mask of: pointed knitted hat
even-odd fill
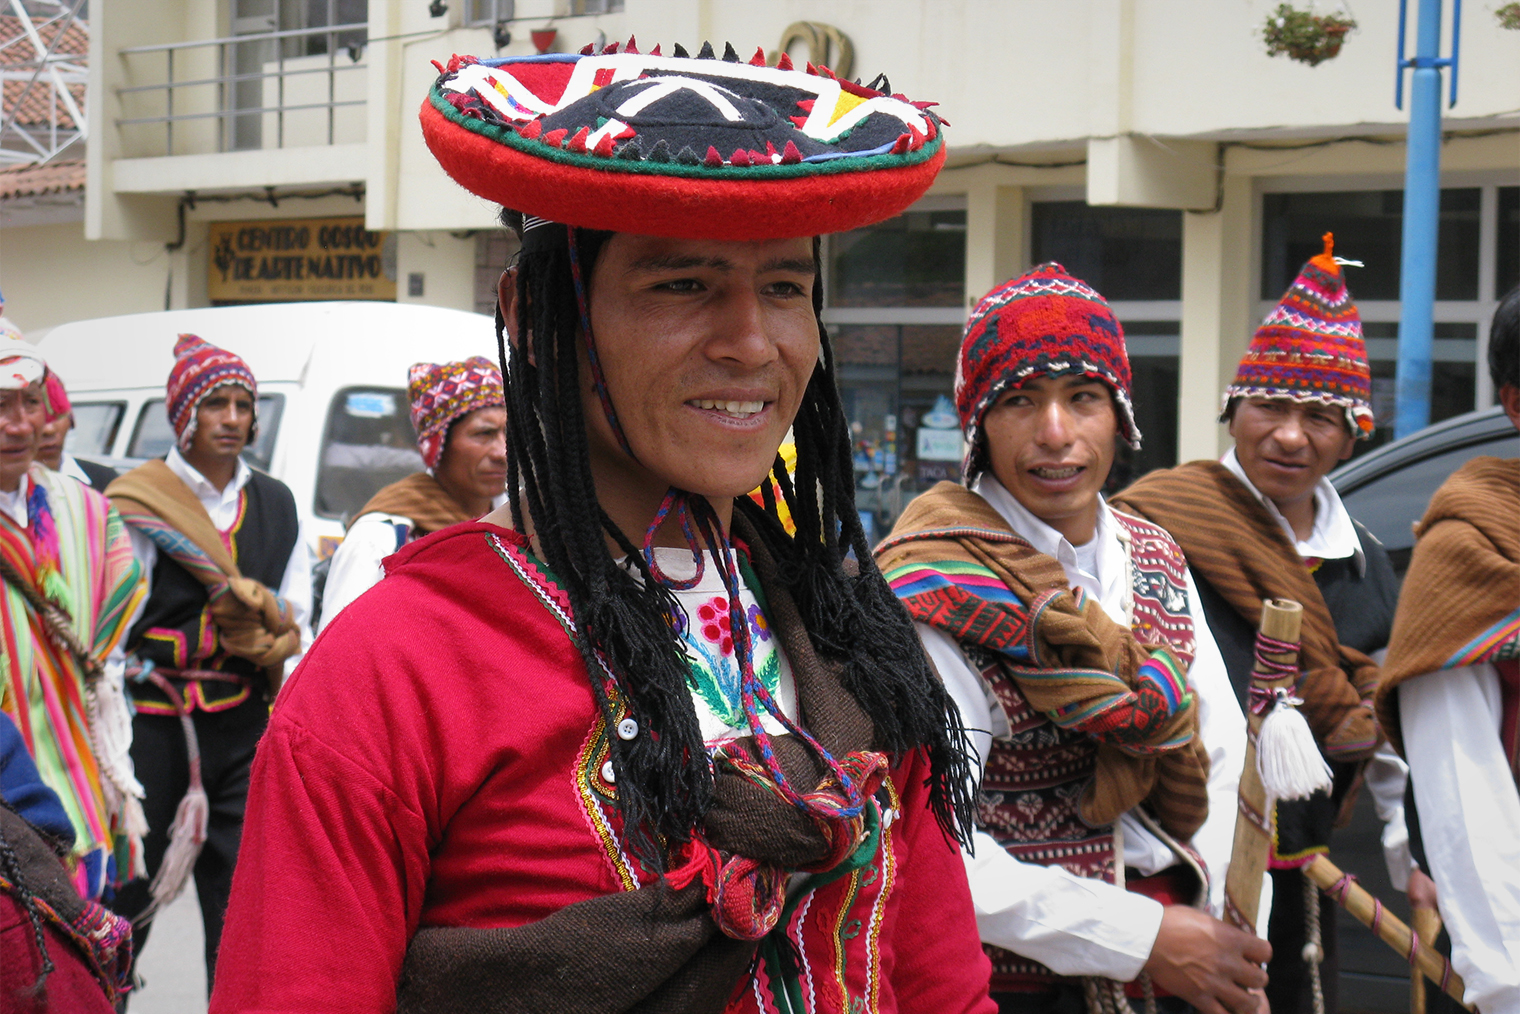
[[[839,79],[824,67],[795,70],[785,55],[771,68],[760,49],[745,63],[729,44],[720,59],[709,43],[693,58],[677,45],[670,56],[640,53],[633,39],[592,52],[492,59],[454,56],[441,71],[420,111],[424,138],[443,168],[466,190],[529,216],[575,227],[691,239],[760,240],[812,236],[857,228],[899,214],[926,190],[946,156],[940,121],[927,107],[892,93],[883,76],[867,86]]]
[[[1337,405],[1344,409],[1349,431],[1365,440],[1375,427],[1371,401],[1371,380],[1359,314],[1345,283],[1341,262],[1333,256],[1333,233],[1323,235],[1324,251],[1307,262],[1284,296],[1255,333],[1232,384],[1224,392],[1222,407],[1226,413],[1233,398],[1278,398]]]
[[[202,399],[221,386],[232,385],[245,388],[256,401],[257,385],[253,373],[242,358],[207,342],[193,334],[180,334],[174,348],[175,361],[166,385],[166,410],[181,450],[188,451],[196,428],[196,409]],[[257,429],[249,431],[251,440]]]
[[[1131,397],[1132,374],[1121,327],[1103,296],[1055,262],[1047,262],[991,291],[979,301],[968,319],[957,364],[955,387],[957,408],[969,450],[962,469],[968,485],[986,468],[988,456],[981,430],[986,413],[1001,394],[1035,376],[1083,375],[1104,382],[1112,392],[1120,434],[1132,448],[1139,449],[1141,436],[1135,423]]]

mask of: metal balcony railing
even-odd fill
[[[363,53],[367,43],[367,23],[355,23],[227,36],[222,38],[122,48],[119,53],[125,59],[163,55],[162,82],[117,87],[124,112],[143,113],[156,104],[163,111],[157,115],[125,115],[115,122],[124,132],[138,132],[123,148],[145,155],[155,144],[142,133],[154,125],[163,125],[163,154],[199,153],[208,147],[223,151],[339,143],[341,133],[361,139],[363,117],[339,117],[337,110],[365,106]],[[325,42],[325,53],[291,54],[292,42],[304,49],[311,39]],[[215,128],[214,145],[206,130],[195,131],[195,124],[209,124]],[[176,150],[176,125],[180,127],[179,146]],[[152,102],[154,93],[162,95],[161,103]]]

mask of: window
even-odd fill
[[[959,476],[960,444],[959,424],[953,408],[953,377],[964,319],[966,210],[963,197],[927,197],[904,214],[870,227],[827,237],[825,255],[827,309],[824,315],[832,340],[844,409],[850,422],[857,491],[856,503],[869,540],[885,535],[908,500],[936,481]]]
[[[624,10],[624,0],[568,0],[568,9],[566,13],[571,16],[616,13]]]
[[[1354,300],[1400,300],[1403,194],[1402,189],[1303,193],[1271,193],[1264,195],[1261,299],[1276,301],[1292,283],[1303,263],[1322,250],[1322,233],[1334,232],[1336,255],[1364,262],[1348,279]],[[1474,300],[1478,298],[1479,225],[1481,202],[1481,188],[1441,190],[1437,267],[1437,300]]]
[[[347,520],[366,504],[372,496],[382,488],[425,468],[409,419],[407,391],[399,388],[349,387],[336,392],[331,403],[320,452],[314,509],[318,516]]]
[[[1182,237],[1182,212],[1160,209],[1092,207],[1081,201],[1051,201],[1034,203],[1031,208],[1031,263],[1058,261],[1070,274],[1086,282],[1111,301],[1174,300],[1181,299]]]
[[[111,454],[126,406],[126,402],[74,402],[72,406],[74,425],[65,438],[65,449],[67,453],[78,456],[107,456]]]
[[[1433,338],[1430,422],[1435,423],[1475,409],[1476,359],[1478,324],[1470,322],[1436,322],[1433,326]],[[1372,394],[1376,428],[1370,440],[1358,441],[1353,453],[1357,456],[1392,440],[1396,409],[1396,371],[1398,351],[1398,323],[1394,321],[1363,321],[1363,327],[1372,379]]]
[[[1520,187],[1499,187],[1497,191],[1498,235],[1496,263],[1495,296],[1501,297],[1520,284]]]
[[[158,398],[145,402],[139,413],[135,430],[127,451],[127,457],[144,459],[162,457],[175,445],[175,437],[166,412],[164,399]],[[259,397],[256,410],[257,432],[254,441],[245,448],[242,457],[252,466],[266,471],[269,467],[283,409],[284,396],[280,394],[266,394]]]
[[[503,21],[511,21],[515,15],[515,0],[466,0],[465,9],[465,22],[467,26],[473,27],[490,26]]]
[[[1182,212],[1172,210],[1089,206],[1082,200],[1039,201],[1031,205],[1031,262],[1055,261],[1106,297],[1124,330],[1133,378],[1132,395],[1137,427],[1143,436],[1142,448],[1135,452],[1120,441],[1106,489],[1118,490],[1148,471],[1176,464],[1178,398],[1180,387],[1180,313],[1182,254]]]

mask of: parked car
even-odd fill
[[[1520,435],[1500,408],[1496,407],[1451,418],[1373,451],[1340,467],[1329,477],[1351,513],[1383,543],[1400,577],[1407,571],[1414,541],[1412,527],[1425,511],[1434,492],[1460,466],[1474,456],[1520,457]],[[1408,1010],[1408,963],[1348,915],[1341,912],[1341,957],[1340,1008],[1347,1014],[1391,1014]],[[1408,919],[1407,899],[1390,887],[1380,842],[1382,825],[1376,816],[1369,791],[1361,791],[1349,826],[1336,835],[1333,858],[1342,868],[1353,873],[1400,918]],[[1434,988],[1426,989],[1430,1014],[1458,1009]]]
[[[353,301],[246,305],[146,313],[73,322],[51,329],[38,346],[69,388],[77,425],[66,442],[70,453],[125,468],[168,452],[174,440],[163,403],[174,343],[180,333],[194,333],[245,358],[258,380],[257,433],[244,458],[284,482],[292,489],[314,561],[330,556],[343,537],[345,523],[379,488],[424,467],[409,420],[406,372],[413,362],[456,360],[479,354],[497,358],[493,319],[479,314],[412,304]]]
[[[1382,542],[1401,578],[1407,568],[1414,541],[1412,528],[1425,511],[1434,492],[1446,478],[1472,457],[1483,455],[1512,458],[1520,456],[1520,435],[1498,406],[1451,418],[1373,451],[1338,468],[1329,477],[1350,513]]]

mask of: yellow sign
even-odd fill
[[[361,299],[394,301],[396,294],[394,233],[366,231],[362,217],[210,223],[208,298],[213,301],[283,301]]]

